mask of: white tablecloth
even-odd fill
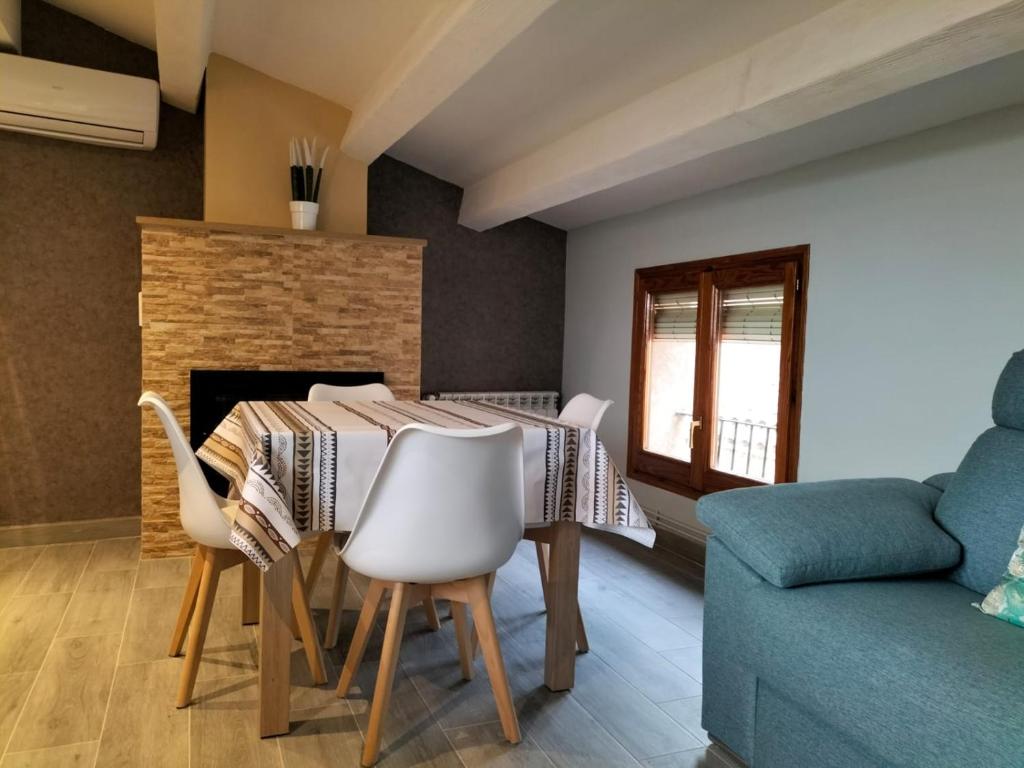
[[[329,402],[239,402],[197,452],[200,458],[233,482],[241,497],[240,510],[233,525],[232,541],[264,570],[291,550],[305,532],[350,531],[391,437],[398,428],[413,422],[465,429],[514,422],[524,430],[526,525],[543,525],[559,520],[574,520],[588,526],[613,531],[651,546],[655,534],[623,478],[593,431],[521,411],[481,402],[451,401],[378,401],[353,403]]]

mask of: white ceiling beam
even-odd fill
[[[160,85],[162,100],[171,105],[192,113],[196,112],[203,79],[211,49],[212,32],[215,0],[154,0],[156,39]]]
[[[369,164],[395,143],[489,62],[500,51],[532,24],[540,15],[554,4],[557,0],[462,0],[453,12],[441,7],[421,25],[393,62],[355,107],[340,149],[351,157]]]
[[[465,190],[459,222],[477,230],[487,229],[746,142],[787,130],[978,64],[1024,49],[1024,4],[1018,0],[848,0],[760,42],[741,53],[679,79],[594,120],[477,181]]]

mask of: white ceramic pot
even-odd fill
[[[291,201],[290,206],[292,225],[293,229],[306,230],[315,230],[319,207],[318,203],[303,201]]]

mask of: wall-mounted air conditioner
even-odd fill
[[[159,84],[154,80],[78,67],[8,54],[0,54],[0,129],[108,146],[150,150],[156,147],[160,104]]]

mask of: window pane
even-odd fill
[[[721,323],[722,332],[718,352],[717,401],[717,418],[715,424],[715,449],[711,464],[717,470],[766,482],[774,482],[780,369],[783,285],[773,285],[723,291]]]
[[[658,294],[654,298],[654,330],[649,352],[647,392],[647,414],[645,450],[690,462],[689,434],[693,411],[696,349],[697,291]]]

